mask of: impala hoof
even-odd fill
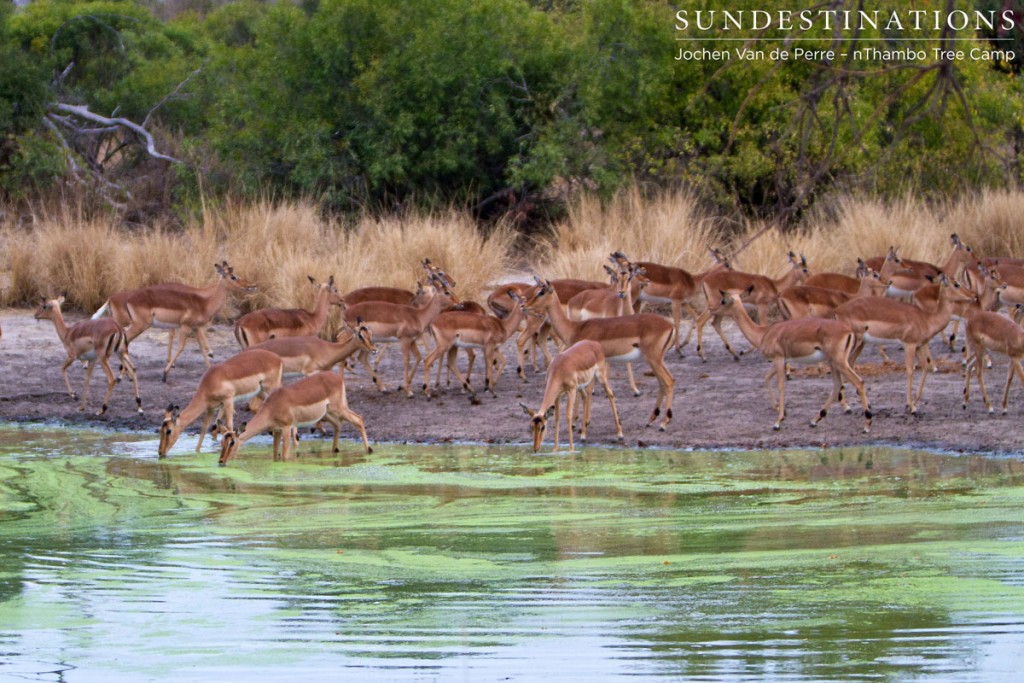
[[[773,425],[772,430],[775,431],[779,431],[781,427],[781,423],[777,423]]]

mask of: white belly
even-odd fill
[[[886,296],[893,298],[903,298],[911,296],[914,292],[913,290],[906,290],[898,288],[892,285],[890,285],[886,290]]]
[[[642,290],[640,294],[640,299],[647,302],[666,304],[672,303],[672,299],[665,297],[653,296]]]
[[[605,359],[608,361],[620,363],[625,362],[632,362],[640,360],[642,358],[642,354],[639,348],[633,348],[629,353],[617,356],[610,356]]]
[[[804,364],[808,364],[821,362],[827,359],[826,354],[820,349],[809,355],[800,357],[791,357],[786,359],[790,362]]]
[[[163,329],[177,329],[181,326],[178,323],[164,322],[154,318],[152,323],[152,327]]]
[[[875,344],[886,345],[899,344],[899,341],[895,339],[877,337],[868,333],[864,333],[864,340],[871,343]]]
[[[483,345],[482,344],[467,342],[460,339],[456,339],[453,345],[458,348],[469,349],[482,349]]]

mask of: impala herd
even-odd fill
[[[109,359],[118,356],[121,374],[132,380],[139,413],[143,413],[135,369],[128,352],[129,343],[149,327],[170,329],[164,382],[191,335],[196,337],[207,368],[187,406],[168,405],[159,432],[158,454],[165,457],[185,429],[202,417],[197,452],[208,430],[220,437],[220,464],[234,457],[243,443],[259,433],[272,432],[274,457],[289,458],[300,427],[328,422],[334,429],[334,452],[342,420],[358,428],[366,452],[372,452],[362,418],[348,406],[343,372],[358,361],[380,392],[386,387],[370,357],[383,344],[398,344],[403,358],[402,390],[412,398],[416,370],[424,364],[422,390],[429,398],[439,392],[444,366],[475,404],[479,402],[470,380],[476,354],[483,355],[483,390],[492,394],[507,362],[501,346],[516,336],[517,374],[525,380],[525,360],[529,352],[535,371],[541,355],[547,362],[546,384],[538,410],[521,403],[530,420],[534,452],[540,449],[550,418],[554,415],[554,445],[558,450],[561,395],[565,395],[570,452],[573,448],[578,393],[584,410],[577,429],[585,440],[595,381],[601,384],[610,403],[618,439],[623,437],[607,364],[625,364],[631,390],[638,395],[631,364],[643,361],[658,382],[658,393],[647,424],[665,430],[672,419],[675,381],[664,360],[673,347],[680,356],[695,329],[698,356],[704,361],[703,328],[709,320],[736,361],[740,358],[721,329],[722,318],[731,317],[745,338],[773,364],[764,381],[778,416],[772,429],[779,430],[785,417],[785,385],[791,363],[821,363],[831,375],[832,391],[811,424],[816,426],[836,401],[850,413],[843,386],[852,385],[863,407],[864,433],[871,428],[872,413],[864,382],[854,366],[866,344],[896,344],[904,347],[907,410],[916,415],[929,371],[934,365],[928,342],[953,323],[965,322],[963,407],[967,407],[972,376],[976,377],[987,410],[993,412],[983,380],[992,352],[1010,359],[1002,406],[1005,414],[1014,375],[1024,384],[1024,331],[1018,323],[1024,300],[1024,259],[979,257],[954,234],[950,254],[940,266],[902,258],[894,247],[884,256],[859,260],[855,276],[836,273],[810,273],[805,257],[789,253],[789,270],[779,279],[739,271],[719,250],[711,250],[715,265],[700,274],[647,261],[633,262],[622,251],[610,254],[607,282],[559,279],[497,285],[484,306],[457,298],[454,279],[426,258],[417,292],[374,286],[340,294],[331,275],[324,283],[309,278],[317,293],[312,309],[261,309],[238,318],[233,330],[241,351],[213,367],[205,329],[233,292],[252,291],[254,284],[239,277],[227,262],[216,264],[217,282],[203,289],[170,283],[117,292],[89,319],[68,327],[61,313],[62,297],[43,300],[34,317],[51,320],[68,354],[61,371],[73,401],[76,397],[66,371],[76,359],[86,364],[80,411],[85,409],[93,367],[99,362],[108,382],[100,414],[105,412],[116,381]],[[320,338],[333,306],[342,309],[343,328],[333,342]],[[255,415],[238,431],[235,427],[235,401],[248,400]],[[671,318],[639,310],[644,304],[670,306]],[[693,321],[684,340],[679,333],[684,309]],[[469,356],[465,375],[456,363],[460,348]],[[562,351],[552,357],[547,340],[551,337]],[[1017,319],[997,312],[1005,304]],[[920,368],[920,383],[914,392],[914,374]],[[769,323],[774,308],[783,320]],[[955,325],[949,339],[951,349],[957,332]]]

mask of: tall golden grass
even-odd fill
[[[258,291],[238,301],[238,312],[266,306],[306,306],[313,298],[306,275],[321,279],[333,274],[341,291],[372,285],[413,288],[427,256],[458,280],[457,292],[464,298],[477,298],[513,266],[526,263],[541,276],[604,279],[602,267],[611,251],[621,250],[634,260],[651,260],[699,272],[712,263],[707,249],[718,246],[735,256],[737,268],[777,276],[787,269],[786,254],[791,250],[805,255],[813,271],[853,272],[857,256],[881,255],[894,244],[905,257],[940,262],[948,255],[950,233],[956,232],[981,255],[1024,256],[1024,192],[1015,190],[988,191],[943,203],[928,202],[910,195],[891,201],[846,195],[824,203],[799,225],[784,229],[751,220],[739,225],[707,211],[695,195],[678,189],[647,197],[633,186],[604,201],[590,195],[579,198],[546,238],[537,240],[525,255],[517,252],[516,232],[505,224],[482,231],[469,213],[457,209],[399,216],[363,216],[347,224],[323,215],[313,201],[237,201],[209,207],[184,226],[155,225],[144,229],[124,229],[112,217],[88,215],[74,205],[38,208],[16,225],[9,211],[0,220],[0,305],[25,305],[43,294],[67,292],[70,304],[81,311],[93,312],[113,291],[173,280],[199,285],[214,282],[213,263],[226,258],[240,275],[257,283]]]
[[[372,284],[412,288],[423,271],[420,262],[427,256],[457,280],[459,295],[468,298],[479,297],[494,276],[506,270],[515,232],[500,224],[483,234],[469,215],[455,210],[401,217],[377,218],[365,215],[351,227],[323,217],[312,201],[259,201],[247,203],[233,202],[203,211],[202,215],[176,231],[158,226],[143,230],[126,230],[107,218],[90,218],[73,208],[34,212],[27,227],[0,225],[0,242],[4,246],[2,267],[8,284],[0,290],[0,302],[6,305],[25,304],[46,293],[66,292],[71,306],[87,312],[97,309],[113,291],[169,280],[201,285],[215,282],[214,263],[226,258],[240,276],[255,282],[259,289],[240,301],[240,311],[269,306],[286,307],[308,305],[314,296],[306,275],[322,280],[333,274],[341,292]]]

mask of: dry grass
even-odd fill
[[[226,258],[241,277],[255,281],[260,289],[239,302],[239,311],[268,306],[289,307],[309,304],[314,296],[306,275],[322,279],[334,274],[341,292],[371,284],[415,288],[423,257],[429,257],[457,279],[459,296],[475,298],[496,275],[505,272],[515,232],[506,226],[494,227],[485,237],[468,215],[453,211],[402,218],[361,218],[353,228],[323,218],[312,202],[274,202],[267,200],[244,204],[234,203],[205,210],[203,215],[178,231],[155,228],[144,231],[126,231],[107,218],[92,218],[70,208],[56,212],[37,211],[28,227],[0,226],[6,284],[0,295],[0,304],[27,304],[43,293],[67,292],[70,305],[82,311],[95,311],[112,291],[172,280],[201,285],[214,282],[214,263]]]
[[[712,264],[708,249],[723,244],[723,233],[716,225],[717,221],[702,208],[694,195],[684,191],[667,192],[653,197],[645,197],[634,187],[618,193],[605,205],[594,196],[584,196],[570,207],[568,218],[554,227],[553,236],[538,243],[531,268],[548,279],[567,277],[604,280],[605,275],[602,269],[612,251],[621,250],[633,261],[649,260],[693,270],[703,270]]]
[[[71,305],[81,311],[95,311],[112,291],[173,280],[200,285],[214,282],[213,263],[226,258],[241,276],[256,281],[259,291],[236,302],[239,313],[261,306],[307,306],[314,296],[306,275],[322,280],[333,273],[342,292],[372,284],[413,288],[426,256],[447,270],[458,282],[457,291],[462,298],[476,298],[510,269],[516,234],[509,226],[498,226],[483,234],[468,213],[454,210],[404,216],[363,216],[350,226],[323,216],[313,201],[260,201],[212,206],[183,228],[157,225],[144,230],[121,228],[108,216],[91,216],[73,205],[39,208],[17,225],[7,212],[0,221],[0,305],[29,305],[41,294],[67,292]],[[806,255],[812,271],[853,272],[857,256],[880,255],[895,244],[906,257],[941,262],[949,252],[949,233],[956,232],[981,255],[1024,256],[1024,231],[1018,226],[1024,213],[1024,192],[1005,190],[980,193],[943,204],[930,204],[909,195],[894,201],[846,196],[834,200],[794,230],[769,229],[738,254],[736,265],[744,270],[778,276],[787,270],[786,254],[791,250]],[[545,277],[579,277],[604,280],[602,267],[611,251],[622,250],[633,260],[651,260],[699,271],[709,266],[708,247],[721,246],[734,253],[764,226],[752,221],[728,241],[720,226],[725,222],[706,211],[693,195],[681,190],[648,197],[631,187],[603,203],[591,195],[580,198],[571,208],[567,219],[554,227],[551,237],[534,245],[531,267]]]

